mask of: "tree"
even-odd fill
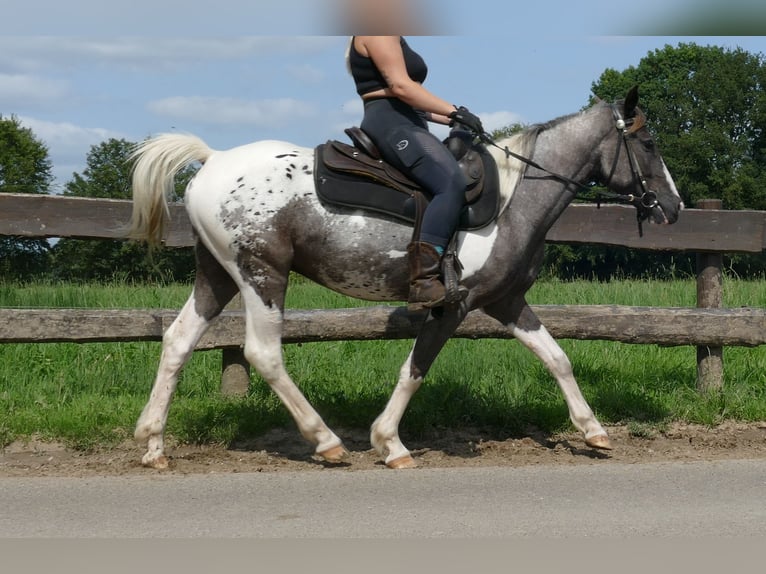
[[[706,198],[721,198],[726,209],[766,209],[766,63],[762,54],[752,54],[742,50],[682,43],[675,47],[669,45],[649,53],[638,64],[623,71],[608,69],[592,85],[593,94],[604,100],[613,101],[623,96],[632,85],[639,85],[641,107],[647,114],[651,130],[687,207],[693,207],[698,200]],[[566,268],[576,275],[603,277],[614,274],[641,275],[652,269],[654,275],[667,275],[668,271],[690,271],[695,268],[689,256],[676,254],[650,254],[616,248],[587,247],[553,250],[558,259],[548,259],[549,267]],[[734,256],[728,259],[730,268],[741,274],[762,273],[765,268],[763,256]]]
[[[54,271],[57,277],[72,280],[188,280],[195,266],[191,249],[167,249],[150,254],[146,246],[131,241],[61,239],[53,249]],[[81,174],[75,173],[65,187],[64,195],[97,198],[126,199],[131,198],[131,168],[130,155],[135,143],[113,138],[91,147],[86,159],[86,167]],[[182,198],[185,186],[194,171],[188,168],[177,177],[176,193],[172,200],[177,201]]]
[[[48,193],[53,177],[51,172],[52,168],[47,146],[37,138],[29,128],[25,128],[15,116],[4,118],[0,113],[0,192],[42,194]],[[0,236],[0,279],[26,280],[46,272],[49,246],[47,240]]]
[[[509,137],[524,130],[527,126],[523,124],[517,122],[512,124],[493,130],[491,134],[491,138],[496,141],[505,138]]]
[[[86,167],[81,174],[73,172],[72,179],[66,184],[64,194],[72,196],[98,198],[131,199],[130,175],[131,165],[129,161],[129,157],[135,144],[124,139],[116,139],[112,138],[97,145],[92,146],[86,157]]]
[[[739,48],[733,50],[714,46],[699,46],[693,43],[682,43],[649,53],[638,65],[621,72],[608,68],[592,86],[593,93],[605,100],[613,100],[633,85],[640,85],[641,107],[647,114],[660,149],[687,206],[692,207],[698,199],[722,198],[726,209],[766,209],[766,75],[766,63],[762,54],[751,54]]]

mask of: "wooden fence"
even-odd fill
[[[749,308],[721,309],[722,278],[721,259],[725,252],[761,253],[766,247],[766,212],[720,210],[719,200],[708,200],[698,209],[685,210],[674,226],[644,225],[644,237],[638,236],[633,207],[570,205],[548,234],[548,242],[582,244],[619,245],[638,249],[688,251],[698,252],[698,308],[659,308],[604,305],[588,306],[533,306],[534,310],[555,338],[598,339],[639,344],[692,345],[698,348],[698,385],[702,390],[722,385],[722,347],[766,345],[766,310]],[[0,342],[88,342],[160,340],[178,311],[170,310],[0,309]],[[0,236],[120,239],[130,216],[131,201],[14,194],[0,194]],[[285,318],[284,343],[298,342],[411,338],[416,334],[419,316],[408,314],[404,307],[379,306],[340,310],[288,311]],[[242,311],[228,310],[217,320],[197,347],[202,349],[223,348],[224,352],[224,392],[242,392],[247,386],[248,372],[240,351],[244,330]],[[511,338],[511,333],[496,321],[477,310],[470,314],[455,336],[467,338]],[[164,243],[171,248],[194,244],[190,226],[182,205],[172,205]]]

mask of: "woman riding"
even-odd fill
[[[383,158],[409,176],[433,196],[423,216],[421,235],[407,246],[410,282],[408,304],[410,309],[432,308],[444,304],[445,288],[440,278],[442,254],[455,230],[464,204],[465,180],[455,158],[439,139],[429,132],[427,121],[450,125],[458,122],[476,133],[483,133],[481,120],[465,108],[458,108],[428,91],[422,84],[427,74],[427,67],[422,57],[412,50],[402,36],[352,36],[348,50],[347,63],[356,85],[357,92],[364,100],[364,115],[361,127],[377,146]]]

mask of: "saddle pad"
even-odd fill
[[[332,140],[315,148],[315,187],[318,196],[324,203],[386,214],[413,225],[416,218],[416,203],[412,194],[377,182],[363,174],[332,171],[322,160],[325,145],[333,145]],[[476,200],[463,208],[459,223],[459,230],[475,230],[486,226],[496,218],[499,208],[499,179],[494,159],[486,149],[480,149],[480,153],[484,167],[484,190]],[[430,194],[422,192],[428,202],[431,198]]]

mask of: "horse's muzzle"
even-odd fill
[[[662,224],[673,224],[678,220],[679,214],[683,206],[683,202],[675,195],[668,197],[660,196],[656,196],[656,203],[652,209],[651,218],[655,223]]]

